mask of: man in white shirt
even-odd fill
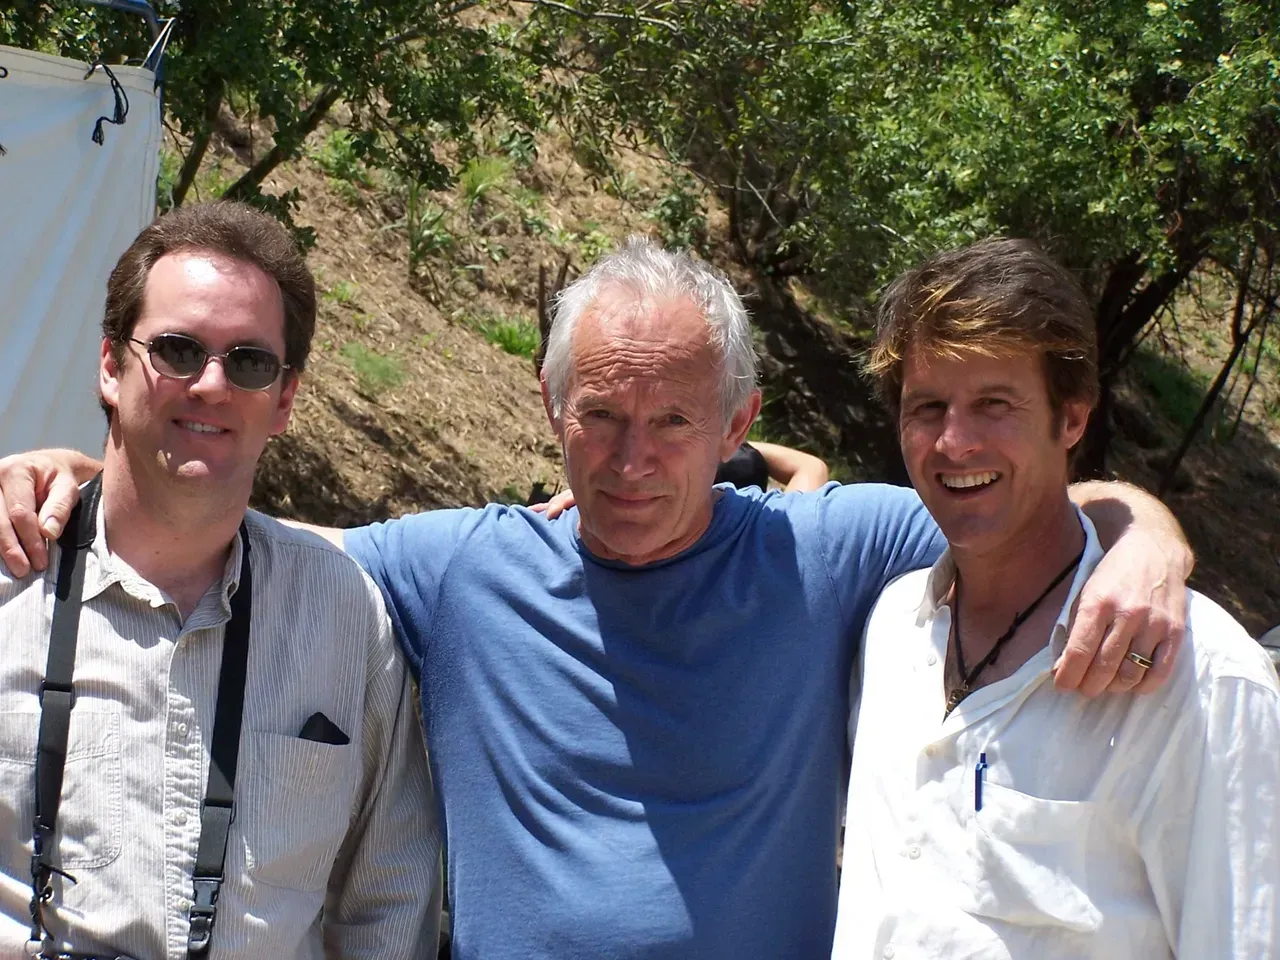
[[[899,279],[885,295],[870,367],[898,420],[902,449],[913,483],[950,544],[933,568],[906,574],[885,589],[867,623],[862,668],[855,668],[854,742],[834,959],[1061,960],[1068,958],[1255,958],[1277,956],[1280,932],[1280,688],[1263,652],[1227,612],[1191,591],[1185,645],[1167,684],[1148,695],[1091,699],[1055,689],[1051,674],[1079,588],[1102,555],[1092,525],[1066,498],[1071,450],[1083,435],[1098,389],[1093,320],[1078,283],[1030,242],[995,239],[937,256]],[[1134,666],[1148,670],[1151,659],[1130,653]]]

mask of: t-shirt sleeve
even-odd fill
[[[417,679],[420,675],[421,665],[443,579],[462,535],[466,519],[473,510],[437,510],[348,530],[344,533],[344,549],[372,578],[382,593],[397,637]]]
[[[877,483],[839,484],[831,483],[814,494],[818,542],[840,605],[847,615],[867,609],[887,584],[904,573],[932,565],[946,546],[945,540],[914,489]]]

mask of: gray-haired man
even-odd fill
[[[713,487],[716,469],[742,442],[760,406],[749,327],[741,302],[723,275],[692,259],[634,239],[578,280],[561,298],[544,366],[544,397],[580,505],[555,522],[517,507],[438,511],[347,532],[344,546],[379,583],[422,691],[422,709],[447,831],[455,956],[467,960],[642,958],[762,960],[820,958],[830,953],[836,898],[835,852],[846,751],[847,680],[862,622],[880,588],[899,573],[933,561],[943,543],[914,493],[876,485],[830,486],[811,494],[786,496]],[[1150,614],[1157,628],[1138,637],[1121,629],[1108,637],[1099,676],[1104,687],[1131,640],[1146,655],[1182,620],[1181,589],[1164,594],[1158,584],[1183,580],[1189,562],[1185,549],[1139,495],[1118,492],[1144,520],[1120,544],[1085,609],[1135,611],[1130,630]],[[1085,627],[1074,641],[1087,664],[1103,637]]]

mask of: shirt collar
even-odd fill
[[[100,500],[96,518],[96,532],[86,560],[83,600],[88,601],[118,583],[127,594],[157,608],[173,602],[166,593],[145,579],[122,559],[110,551],[105,529],[105,504]],[[238,589],[241,573],[243,552],[242,539],[243,525],[233,539],[218,590],[218,599],[223,615],[230,617],[230,598]]]
[[[1050,648],[1053,659],[1057,658],[1065,647],[1073,606],[1084,584],[1104,555],[1092,522],[1078,507],[1074,507],[1086,538],[1084,552],[1071,583],[1071,587],[1053,628],[1050,639]],[[931,569],[925,585],[924,594],[917,610],[916,626],[923,627],[935,618],[955,579],[956,567],[949,548],[938,559]]]

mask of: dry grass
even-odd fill
[[[321,242],[309,257],[324,295],[313,355],[289,433],[268,448],[255,494],[255,505],[281,515],[337,525],[361,523],[422,509],[524,498],[536,482],[554,490],[563,483],[560,455],[544,414],[531,362],[487,342],[482,332],[505,323],[536,322],[538,264],[555,271],[566,256],[574,274],[598,252],[633,232],[654,231],[642,211],[664,187],[657,163],[635,156],[624,184],[594,183],[576,162],[568,139],[552,134],[539,143],[539,159],[467,204],[465,186],[428,198],[445,211],[449,234],[409,280],[409,247],[405,231],[393,225],[404,216],[404,191],[393,191],[376,171],[371,186],[330,180],[312,160],[292,164],[267,185],[276,190],[299,186],[306,198],[298,222],[315,227]],[[1233,612],[1255,634],[1280,621],[1280,427],[1259,405],[1280,402],[1280,377],[1273,372],[1255,398],[1244,427],[1230,444],[1198,442],[1187,458],[1180,488],[1168,497],[1200,558],[1193,584]],[[877,478],[889,470],[884,426],[852,376],[855,345],[844,333],[819,321],[810,335],[760,300],[755,302],[765,358],[766,389],[779,399],[775,435],[839,459],[841,475]],[[1120,391],[1124,415],[1112,462],[1117,476],[1154,489],[1162,462],[1181,435],[1148,390],[1132,379]],[[1189,362],[1211,377],[1215,357],[1204,338],[1188,323]],[[225,149],[209,159],[208,182],[228,182],[241,167]],[[720,249],[711,253],[745,290],[750,282]],[[723,236],[723,212],[711,206],[711,236]]]

